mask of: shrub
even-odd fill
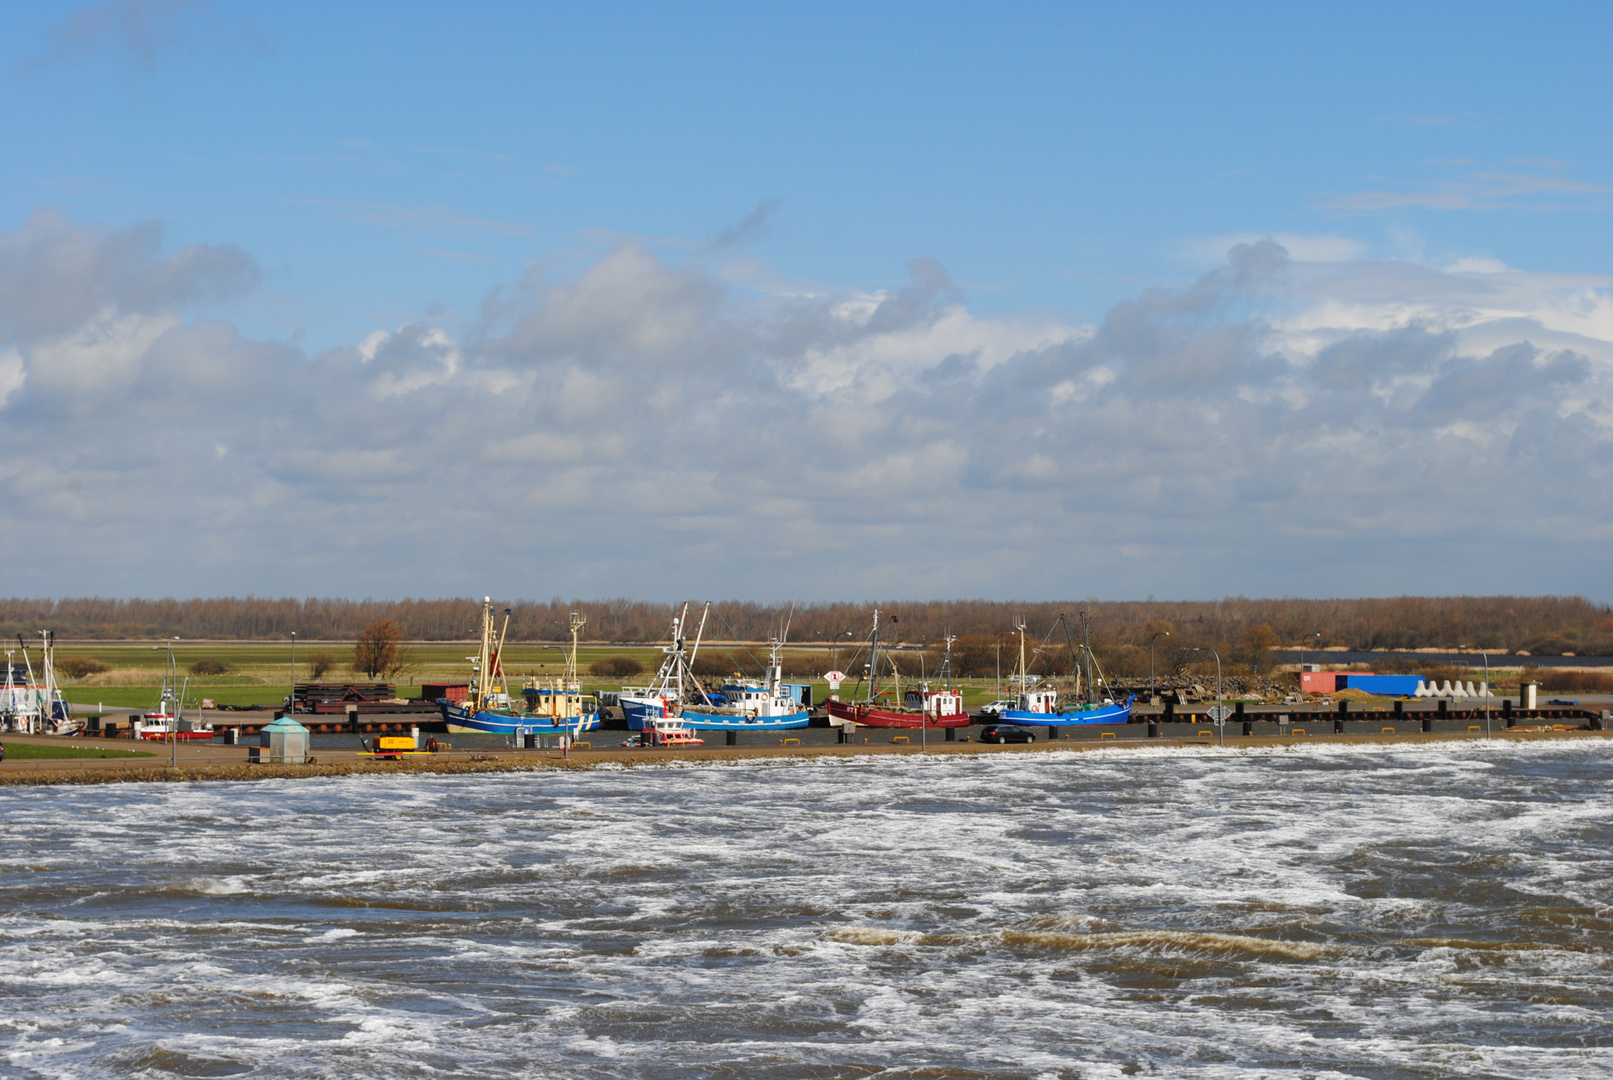
[[[318,651],[309,656],[308,661],[311,679],[317,681],[323,678],[335,665],[336,661],[334,656],[328,651]]]
[[[224,661],[214,658],[203,658],[191,664],[189,669],[192,674],[204,676],[215,676],[225,674],[232,670],[231,665]]]
[[[1576,670],[1525,668],[1520,675],[1520,680],[1538,682],[1542,691],[1553,692],[1608,693],[1613,692],[1613,675],[1596,672]]]
[[[107,665],[89,657],[79,656],[71,656],[56,661],[54,665],[56,671],[71,678],[77,679],[109,670]]]
[[[642,663],[634,658],[626,656],[617,656],[597,660],[589,666],[589,674],[598,677],[628,677],[643,673],[644,667]]]

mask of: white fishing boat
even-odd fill
[[[41,666],[37,672],[21,635],[16,635],[23,663],[15,663],[16,651],[7,649],[4,683],[0,688],[0,730],[18,733],[72,735],[82,730],[85,721],[73,718],[56,682],[54,658],[54,632],[41,630],[42,642]]]

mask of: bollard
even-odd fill
[[[1516,714],[1508,714],[1505,719],[1505,727],[1510,729],[1516,725],[1517,718]]]
[[[1253,723],[1251,720],[1245,719],[1242,724],[1242,734],[1246,736],[1251,736],[1253,733]]]
[[[353,704],[349,704],[346,708],[346,717],[350,732],[357,733],[358,729],[358,710],[357,706]]]
[[[1398,721],[1402,719],[1404,715],[1404,703],[1403,699],[1396,699],[1393,703],[1393,713],[1396,720]]]
[[[1444,720],[1448,718],[1448,708],[1449,702],[1445,699],[1440,699],[1437,704],[1437,711],[1439,720]]]
[[[1433,719],[1426,713],[1424,713],[1421,722],[1421,730],[1425,733],[1431,733],[1433,730]]]
[[[730,746],[737,746],[737,731],[733,730],[728,730],[726,733],[725,745]]]
[[[956,733],[954,727],[947,727],[945,731],[944,741],[951,742],[956,741]]]
[[[1174,721],[1174,717],[1175,703],[1171,701],[1167,701],[1164,706],[1164,712],[1162,722],[1169,723]]]
[[[410,737],[414,744],[414,748],[418,750],[422,748],[419,727],[416,725],[411,725],[410,730]]]
[[[1160,738],[1160,724],[1156,721],[1149,721],[1147,727],[1147,738]]]
[[[1502,707],[1502,715],[1505,720],[1508,727],[1512,726],[1513,702],[1509,699],[1504,699]]]

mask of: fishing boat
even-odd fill
[[[595,699],[582,693],[577,674],[578,634],[587,619],[574,611],[570,617],[571,644],[562,676],[547,680],[528,677],[519,706],[508,690],[508,678],[501,660],[511,612],[505,608],[503,629],[496,629],[496,619],[490,597],[484,597],[479,655],[469,658],[473,671],[467,696],[461,703],[438,699],[449,732],[513,735],[575,735],[598,728],[600,717]]]
[[[693,675],[692,664],[698,652],[710,606],[708,601],[703,612],[692,652],[687,650],[685,638],[689,604],[672,621],[669,644],[662,646],[663,660],[649,685],[622,687],[617,699],[629,730],[645,731],[650,720],[677,715],[699,685],[699,680]],[[713,696],[702,689],[698,696],[703,702],[713,703]]]
[[[879,688],[881,652],[879,610],[875,608],[870,643],[870,660],[866,668],[869,680],[865,700],[843,702],[833,698],[826,704],[830,718],[865,726],[895,728],[960,727],[972,722],[964,708],[961,690],[951,687],[951,644],[956,639],[949,635],[946,639],[947,652],[943,670],[948,685],[943,689],[932,689],[926,681],[903,692],[900,685],[900,672],[891,658],[888,642],[884,656],[892,667],[893,685],[884,691]],[[887,623],[893,642],[895,618]]]
[[[1135,695],[1120,704],[1111,697],[1098,698],[1096,688],[1099,684],[1108,685],[1099,666],[1094,679],[1095,659],[1090,648],[1088,615],[1082,611],[1083,640],[1078,653],[1065,615],[1059,614],[1058,624],[1063,626],[1074,664],[1075,690],[1071,701],[1061,703],[1057,689],[1049,686],[1034,688],[1039,680],[1028,672],[1026,642],[1026,625],[1016,626],[1020,639],[1019,665],[1015,677],[1020,690],[1012,706],[998,713],[998,722],[1024,726],[1058,726],[1120,724],[1129,722]],[[1082,676],[1083,659],[1086,671],[1084,690]]]
[[[781,653],[787,639],[788,622],[781,637],[770,639],[770,658],[761,681],[737,681],[724,684],[714,690],[707,688],[692,669],[711,607],[707,602],[692,650],[686,653],[683,632],[687,617],[687,606],[673,624],[671,645],[662,647],[666,657],[650,687],[624,688],[619,699],[630,730],[645,730],[657,718],[678,717],[690,728],[701,730],[778,730],[808,727],[811,711],[801,706],[783,681]]]
[[[776,730],[802,728],[809,725],[810,710],[803,708],[783,682],[781,655],[784,641],[770,638],[770,658],[762,681],[725,683],[703,703],[685,706],[681,713],[682,719],[691,727],[702,730]]]
[[[15,651],[7,649],[4,681],[0,688],[0,730],[19,733],[73,735],[82,730],[85,721],[73,718],[56,682],[54,667],[54,632],[45,629],[41,632],[43,649],[40,669],[36,674],[28,649],[19,633],[17,639],[23,662],[19,664],[14,663]]]

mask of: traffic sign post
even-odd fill
[[[1211,706],[1207,713],[1217,726],[1224,725],[1225,721],[1233,715],[1233,708],[1223,705]]]

